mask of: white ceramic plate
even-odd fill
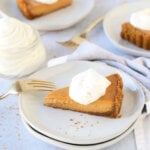
[[[94,6],[94,0],[73,0],[73,4],[70,6],[59,10],[44,16],[40,17],[37,18],[33,20],[29,20],[24,17],[18,8],[17,3],[16,5],[16,0],[0,0],[0,10],[1,10],[5,13],[10,16],[15,17],[25,22],[30,24],[39,30],[58,30],[67,28],[74,25],[75,24],[80,21],[88,15],[91,11]]]
[[[143,92],[136,82],[131,79],[130,77],[123,73],[118,70],[101,63],[74,61],[76,62],[71,62],[56,66],[51,68],[47,68],[36,73],[31,77],[54,81],[58,88],[68,86],[73,76],[80,72],[85,70],[89,68],[93,68],[103,75],[107,75],[118,72],[122,76],[124,84],[123,93],[124,91],[124,98],[122,107],[121,112],[122,117],[117,119],[112,119],[104,117],[97,116],[80,113],[67,110],[56,109],[44,106],[43,104],[44,98],[47,94],[47,92],[35,92],[23,94],[20,97],[20,110],[23,116],[27,123],[35,129],[47,136],[67,143],[78,144],[93,144],[102,142],[107,141],[117,136],[118,136],[131,126],[140,114],[144,104],[144,99]]]
[[[51,144],[58,147],[68,150],[80,150],[78,149],[83,150],[99,150],[105,148],[114,144],[118,142],[126,136],[133,130],[135,125],[137,124],[135,123],[139,121],[137,119],[124,133],[117,137],[109,141],[103,143],[92,145],[83,145],[85,146],[79,145],[75,145],[61,142],[46,136],[37,131],[33,128],[22,118],[22,120],[24,124],[24,125],[29,132],[37,138],[49,144]]]
[[[127,3],[123,4],[109,12],[106,16],[103,23],[104,30],[106,34],[106,35],[113,44],[120,50],[126,53],[137,56],[143,56],[150,57],[150,51],[142,49],[131,43],[127,41],[122,39],[120,36],[121,29],[121,25],[125,22],[129,22],[130,18],[130,15],[135,12],[149,7],[150,5],[150,1],[143,1],[145,0],[138,2]]]

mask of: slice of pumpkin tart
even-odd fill
[[[107,88],[105,94],[97,99],[97,100],[87,105],[85,105],[75,102],[69,95],[69,87],[65,87],[48,93],[48,94],[45,99],[44,105],[51,107],[62,109],[69,110],[86,113],[96,115],[114,118],[120,117],[120,110],[122,105],[123,95],[123,83],[122,79],[119,74],[113,74],[106,77],[111,83]]]

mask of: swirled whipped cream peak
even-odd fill
[[[132,15],[131,13],[130,22],[133,26],[143,30],[150,30],[150,7],[149,9],[145,9],[134,13]]]
[[[75,101],[81,104],[86,105],[87,105],[95,101],[99,98],[105,94],[107,87],[111,84],[109,80],[103,76],[101,75],[93,69],[89,69],[85,71],[78,74],[73,77],[69,88],[69,96]]]
[[[20,77],[31,73],[35,71],[45,63],[46,59],[46,53],[43,45],[40,39],[39,33],[33,28],[31,26],[16,19],[11,17],[3,17],[1,18],[0,19],[0,67],[0,74],[7,76],[16,77]]]
[[[35,0],[38,2],[48,4],[52,4],[57,2],[59,0]]]

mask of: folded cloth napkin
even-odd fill
[[[150,99],[150,59],[148,58],[141,57],[135,58],[130,59],[125,57],[116,55],[98,46],[93,43],[86,41],[87,42],[83,42],[72,54],[53,59],[48,61],[48,67],[64,63],[69,61],[80,60],[100,61],[105,63],[108,65],[112,66],[125,72],[131,76],[139,82],[142,87],[145,94],[146,104],[146,109],[147,109],[145,114],[149,114],[150,112],[150,101],[147,99]],[[143,121],[144,116],[140,118],[134,131],[136,140],[137,150],[146,150],[146,144],[144,138],[143,125],[142,127]]]

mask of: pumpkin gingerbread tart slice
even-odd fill
[[[51,92],[46,96],[44,104],[51,107],[69,110],[86,113],[96,115],[104,116],[114,118],[116,118],[120,116],[120,111],[122,103],[123,97],[123,93],[122,89],[123,87],[123,83],[121,78],[119,74],[113,74],[109,76],[107,76],[107,78],[111,83],[107,89],[106,90],[105,95],[102,96],[94,102],[91,103],[87,105],[83,105],[74,101],[74,100],[69,97],[69,87],[65,87]]]
[[[37,17],[42,16],[55,11],[68,6],[72,4],[72,0],[58,0],[55,2],[51,4],[42,3],[35,0],[16,0],[18,5],[18,6],[25,17],[29,19],[33,19]]]
[[[128,22],[125,23],[124,24],[123,22],[121,31],[120,35],[122,38],[134,44],[139,47],[144,48],[146,50],[150,50],[150,31],[139,29],[135,27],[131,24]]]

